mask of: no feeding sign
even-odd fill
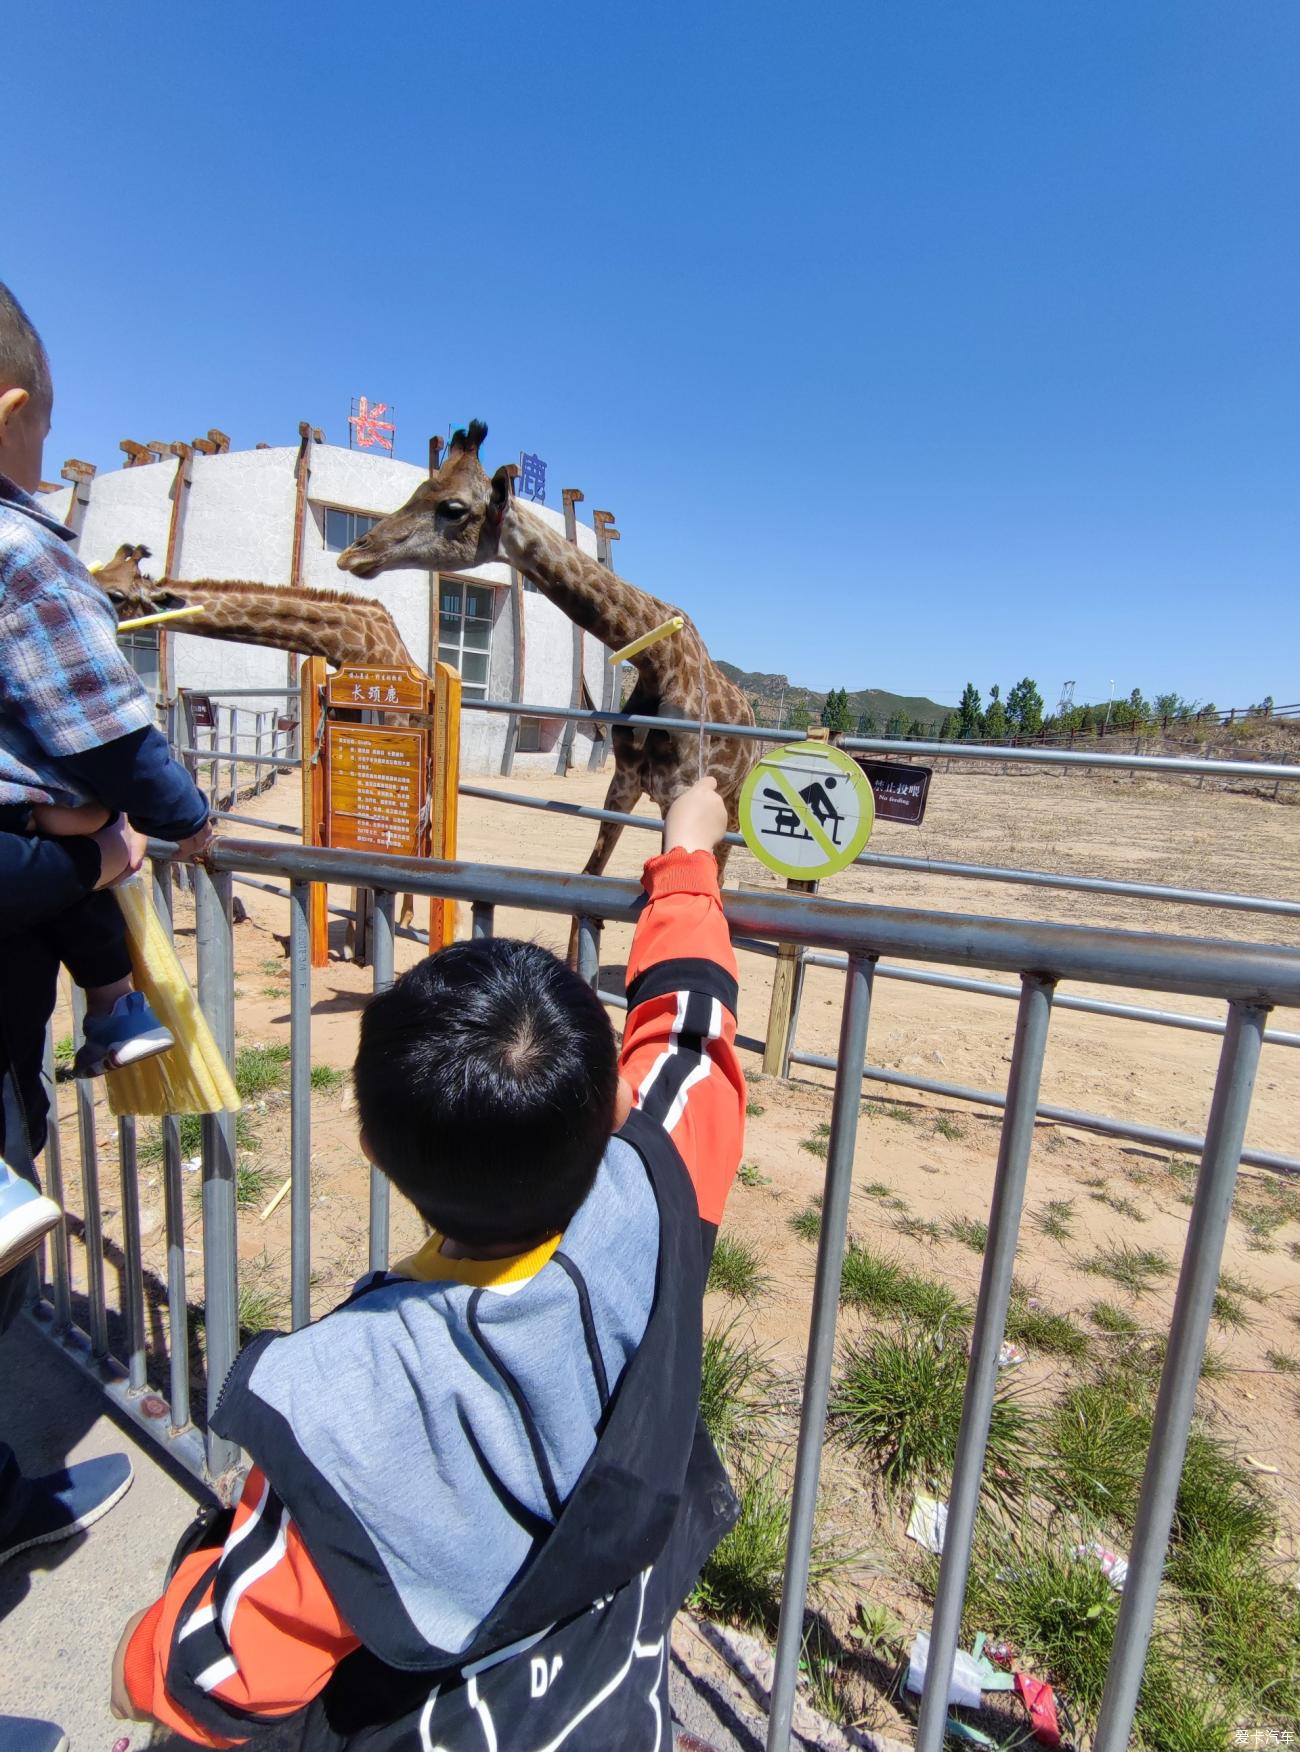
[[[870,783],[855,761],[835,747],[816,742],[801,742],[767,752],[749,774],[742,789],[739,808],[740,825],[747,846],[762,863],[777,874],[792,879],[815,881],[834,875],[853,862],[866,845],[874,822],[874,800]]]

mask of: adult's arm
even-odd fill
[[[166,740],[155,726],[146,726],[104,744],[69,755],[55,757],[53,763],[75,786],[110,808],[121,811],[139,831],[162,839],[183,840],[198,832],[208,821],[208,803],[186,770],[172,758]]]

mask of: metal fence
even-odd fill
[[[1060,982],[1099,983],[1220,1000],[1228,1007],[1117,1630],[1095,1748],[1119,1752],[1128,1745],[1187,1440],[1267,1013],[1272,1006],[1300,1006],[1300,950],[855,905],[807,895],[726,891],[725,908],[733,936],[742,943],[783,944],[842,959],[843,1000],[769,1731],[769,1752],[788,1747],[803,1625],[874,977],[884,956],[993,971],[1015,979],[1018,1010],[954,1476],[931,1634],[931,1658],[916,1740],[920,1752],[939,1752],[965,1585],[1052,1009]],[[626,881],[222,839],[194,874],[200,1002],[228,1059],[234,1052],[233,878],[275,876],[289,883],[291,1028],[291,1307],[295,1327],[308,1319],[311,1264],[311,1010],[307,903],[311,881],[370,887],[377,893],[373,980],[377,990],[393,979],[393,896],[408,892],[470,902],[475,935],[490,935],[498,905],[577,917],[580,928],[580,968],[597,983],[601,921],[634,921],[642,891]],[[228,1489],[241,1457],[210,1431],[201,1440],[190,1424],[180,1144],[175,1120],[163,1124],[170,1404],[148,1384],[134,1121],[118,1121],[123,1227],[123,1369],[111,1367],[98,1161],[92,1103],[78,1086],[89,1333],[72,1329],[67,1235],[54,1245],[49,1327],[136,1422],[187,1466]],[[236,1139],[233,1115],[216,1115],[202,1120],[202,1220],[207,1409],[210,1414],[237,1347]],[[369,1264],[382,1268],[388,1258],[388,1183],[372,1173],[369,1215]],[[64,1182],[55,1126],[47,1165],[51,1191],[60,1198]],[[171,871],[165,861],[154,864],[160,904],[169,917]]]

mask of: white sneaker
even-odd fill
[[[61,1221],[63,1214],[58,1205],[0,1161],[0,1275],[6,1273],[36,1251],[44,1237]]]

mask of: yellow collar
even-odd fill
[[[516,1255],[493,1259],[451,1258],[440,1252],[446,1237],[435,1231],[418,1250],[390,1268],[395,1274],[426,1282],[451,1281],[477,1287],[494,1287],[525,1282],[536,1276],[549,1261],[562,1242],[562,1233],[550,1237],[531,1250]]]

